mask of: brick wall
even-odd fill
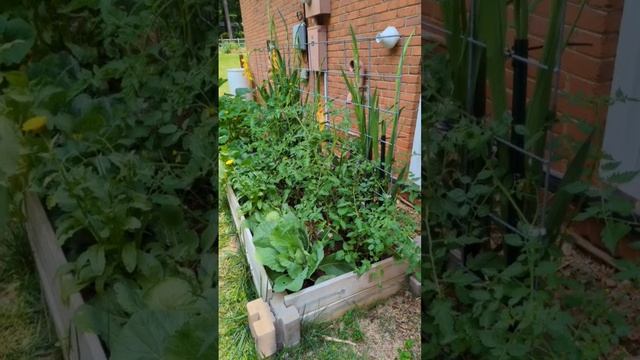
[[[352,59],[351,40],[348,26],[353,27],[357,37],[373,38],[388,26],[395,26],[403,37],[415,32],[408,49],[403,69],[400,105],[404,107],[401,116],[395,157],[408,162],[411,152],[420,95],[420,59],[421,53],[420,32],[420,0],[371,0],[365,1],[331,0],[331,14],[322,16],[319,23],[327,25],[327,39],[329,43],[327,51],[328,81],[328,96],[337,99],[334,103],[335,108],[340,109],[352,107],[341,102],[346,100],[347,91],[339,70],[348,70],[348,62]],[[395,80],[391,75],[395,75],[404,39],[394,49],[385,49],[374,41],[361,41],[358,46],[361,62],[368,73],[376,74],[366,79],[372,91],[377,88],[380,95],[380,107],[387,110],[393,103]],[[265,48],[269,33],[269,20],[267,16],[267,2],[255,0],[240,0],[245,37],[248,51],[258,48]],[[292,26],[299,22],[296,13],[304,11],[300,1],[271,0],[271,13],[275,18],[279,45],[287,44],[286,31],[278,11],[283,15],[290,38]],[[268,65],[268,60],[263,53],[255,51],[250,56],[250,67],[254,71],[257,84],[265,78]],[[331,120],[338,121],[342,118],[337,113]],[[306,90],[314,89],[312,80]],[[308,18],[307,26],[313,25],[312,20]],[[389,135],[391,127],[389,118]]]
[[[560,92],[574,95],[581,93],[586,96],[606,96],[610,94],[623,4],[624,0],[590,0],[583,10],[570,42],[591,43],[591,46],[574,46],[566,49],[561,60],[561,69],[559,82]],[[558,113],[568,115],[572,120],[556,125],[552,130],[552,136],[565,135],[570,139],[580,140],[586,136],[578,130],[577,121],[583,121],[604,127],[607,111],[605,107],[596,113],[593,108],[582,105],[572,104],[569,100],[569,96],[563,95],[558,98]],[[543,0],[529,20],[529,46],[543,45],[549,21],[548,19],[550,0]],[[423,23],[442,27],[442,17],[437,0],[424,0],[422,9]],[[568,0],[564,33],[568,34],[577,17],[581,0]],[[535,83],[536,70],[533,66],[529,66],[528,96],[532,96]],[[423,25],[423,33],[428,33],[429,38],[442,41],[442,35],[427,25]],[[506,79],[508,88],[512,86],[512,73],[509,61],[506,70]],[[529,55],[536,60],[540,60],[543,50],[532,50]],[[566,163],[562,160],[553,167],[563,173]],[[508,34],[508,44],[512,44],[514,34],[512,28]],[[511,96],[510,89],[507,94]],[[512,16],[512,10],[508,15]]]

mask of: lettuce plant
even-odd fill
[[[295,292],[302,288],[304,280],[310,278],[317,268],[324,256],[323,246],[321,242],[310,244],[304,224],[291,212],[287,211],[282,215],[276,211],[268,212],[264,219],[256,229],[253,240],[258,260],[267,267],[278,274],[274,281],[274,291],[279,292],[287,290]]]

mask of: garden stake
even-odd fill
[[[381,158],[379,170],[380,175],[381,179],[384,179],[385,175],[384,169],[386,168],[384,163],[385,155],[386,136],[387,135],[383,134],[380,139],[381,141]]]
[[[524,138],[523,134],[517,131],[517,127],[525,125],[526,115],[527,85],[527,77],[528,63],[512,57],[513,73],[512,123],[511,136],[511,142],[518,147],[524,148]],[[512,175],[512,183],[515,184],[524,177],[525,154],[511,147],[510,152],[510,167]],[[523,58],[528,58],[528,38],[523,38],[515,39],[513,50],[516,55]],[[505,252],[507,264],[513,264],[520,254],[520,247],[505,244]],[[516,229],[518,225],[518,218],[514,208],[509,206],[507,222]],[[516,198],[516,202],[519,207],[523,209],[523,204],[520,198]]]

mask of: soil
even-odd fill
[[[630,325],[630,334],[614,351],[610,358],[636,356],[640,356],[640,290],[628,281],[618,281],[613,278],[617,270],[595,259],[587,253],[569,243],[565,243],[562,248],[564,255],[561,271],[564,275],[577,280],[586,285],[601,289],[606,293],[610,304],[626,318],[626,322]]]
[[[370,359],[398,359],[398,349],[404,349],[406,340],[413,340],[413,345],[411,349],[414,359],[420,359],[420,331],[421,321],[420,298],[413,295],[407,289],[388,299],[384,302],[368,310],[365,315],[358,320],[364,338],[363,342],[358,343],[357,352]]]

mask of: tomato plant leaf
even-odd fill
[[[613,254],[615,254],[619,241],[624,237],[631,231],[631,227],[629,225],[615,221],[609,221],[605,226],[601,232],[602,240],[605,245],[609,251]]]

